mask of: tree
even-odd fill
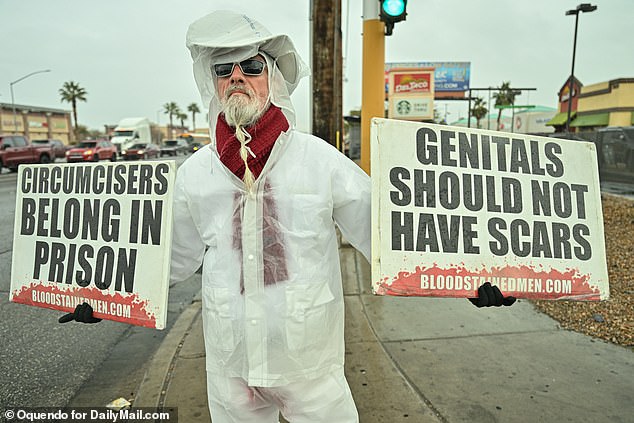
[[[168,102],[170,103],[165,103],[163,106],[164,110],[164,114],[168,114],[169,118],[169,125],[170,137],[174,138],[173,137],[173,117],[179,113],[180,113],[180,110],[178,106],[175,102]]]
[[[94,129],[89,129],[84,125],[78,125],[76,129],[77,137],[78,135],[78,140],[95,139],[105,138],[105,134],[102,131]]]
[[[77,129],[78,125],[77,112],[77,102],[82,101],[86,102],[86,98],[87,92],[84,88],[80,87],[79,84],[73,81],[68,81],[63,84],[62,88],[59,89],[59,93],[61,97],[62,102],[67,102],[71,103],[72,107],[73,117],[74,121],[73,130],[76,140],[78,138]]]
[[[502,86],[498,89],[498,92],[493,94],[493,96],[495,99],[495,107],[498,108],[497,126],[497,130],[500,130],[500,124],[502,112],[504,106],[513,106],[515,97],[521,92],[511,89],[510,85],[510,81],[502,82]]]
[[[188,111],[191,112],[192,116],[192,129],[194,132],[196,128],[195,121],[195,115],[196,113],[200,113],[200,110],[197,104],[198,103],[191,103],[187,108]]]
[[[179,121],[180,121],[181,125],[181,129],[184,129],[185,127],[184,121],[188,118],[186,117],[188,117],[186,113],[182,112],[181,113],[180,109],[176,116]]]
[[[483,117],[488,113],[488,109],[485,107],[486,103],[481,97],[476,97],[474,100],[474,105],[471,112],[472,116],[476,117],[477,123],[477,128],[481,128],[480,122]]]

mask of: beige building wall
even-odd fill
[[[0,103],[0,133],[25,135],[31,139],[57,139],[68,145],[71,139],[71,133],[70,112],[65,110],[34,107],[36,106],[15,105],[15,116],[13,112],[13,104]]]
[[[623,78],[590,85],[582,87],[578,105],[578,112],[609,113],[609,126],[631,126],[634,122],[632,121],[634,110],[634,78]]]
[[[633,112],[614,112],[610,113],[608,126],[632,126]]]
[[[71,131],[70,114],[62,117],[51,116],[49,126],[51,133],[51,138],[58,139],[67,145],[70,144],[70,135]]]
[[[611,102],[613,98],[609,89],[609,82],[605,82],[581,87],[580,97],[578,101],[578,111],[581,112],[595,110],[600,110],[609,108],[613,106]]]
[[[16,111],[15,119],[13,114],[11,110],[6,110],[4,109],[0,111],[0,132],[7,134],[19,134],[24,132],[24,125],[22,115],[19,111]],[[14,119],[16,124],[14,126]]]

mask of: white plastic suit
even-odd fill
[[[187,34],[187,45],[192,54],[195,78],[204,101],[209,103],[210,132],[213,140],[215,126],[220,109],[211,65],[218,63],[239,62],[264,51],[269,71],[270,102],[281,108],[291,127],[279,136],[268,160],[251,191],[247,191],[243,182],[222,164],[213,142],[190,157],[178,170],[175,189],[173,247],[171,270],[173,280],[182,280],[192,275],[203,262],[202,285],[204,331],[208,374],[242,378],[252,387],[276,387],[306,381],[337,369],[342,370],[344,362],[344,304],[335,223],[344,237],[368,259],[370,252],[370,179],[360,168],[325,141],[294,130],[294,114],[289,95],[308,71],[287,36],[273,36],[261,25],[245,16],[227,12],[216,12],[192,23]]]

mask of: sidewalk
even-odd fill
[[[346,307],[346,374],[363,423],[390,422],[632,422],[634,414],[634,355],[632,350],[599,341],[577,333],[561,330],[555,321],[535,311],[528,301],[519,301],[510,308],[476,309],[465,299],[378,297],[371,294],[369,264],[357,253],[345,244],[340,248]],[[134,401],[133,407],[178,407],[180,423],[210,422],[207,405],[201,311],[201,303],[197,300],[181,315],[155,355]]]

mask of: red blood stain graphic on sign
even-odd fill
[[[435,264],[430,267],[422,267],[418,266],[414,272],[401,272],[389,282],[389,278],[384,278],[375,292],[379,295],[409,296],[464,297],[477,297],[477,288],[487,281],[498,286],[505,295],[510,295],[520,298],[587,300],[599,301],[600,297],[599,289],[590,285],[590,275],[579,273],[578,269],[571,268],[561,271],[553,269],[549,270],[542,270],[527,266],[510,266],[475,269],[469,269],[463,266],[453,266],[442,268]]]
[[[93,307],[95,317],[147,327],[156,328],[156,316],[147,310],[148,301],[140,299],[137,293],[123,295],[119,293],[109,294],[96,288],[79,288],[61,289],[54,285],[45,285],[37,283],[32,283],[28,286],[23,286],[20,290],[13,292],[12,302],[70,312],[74,311],[76,305],[86,301]]]

